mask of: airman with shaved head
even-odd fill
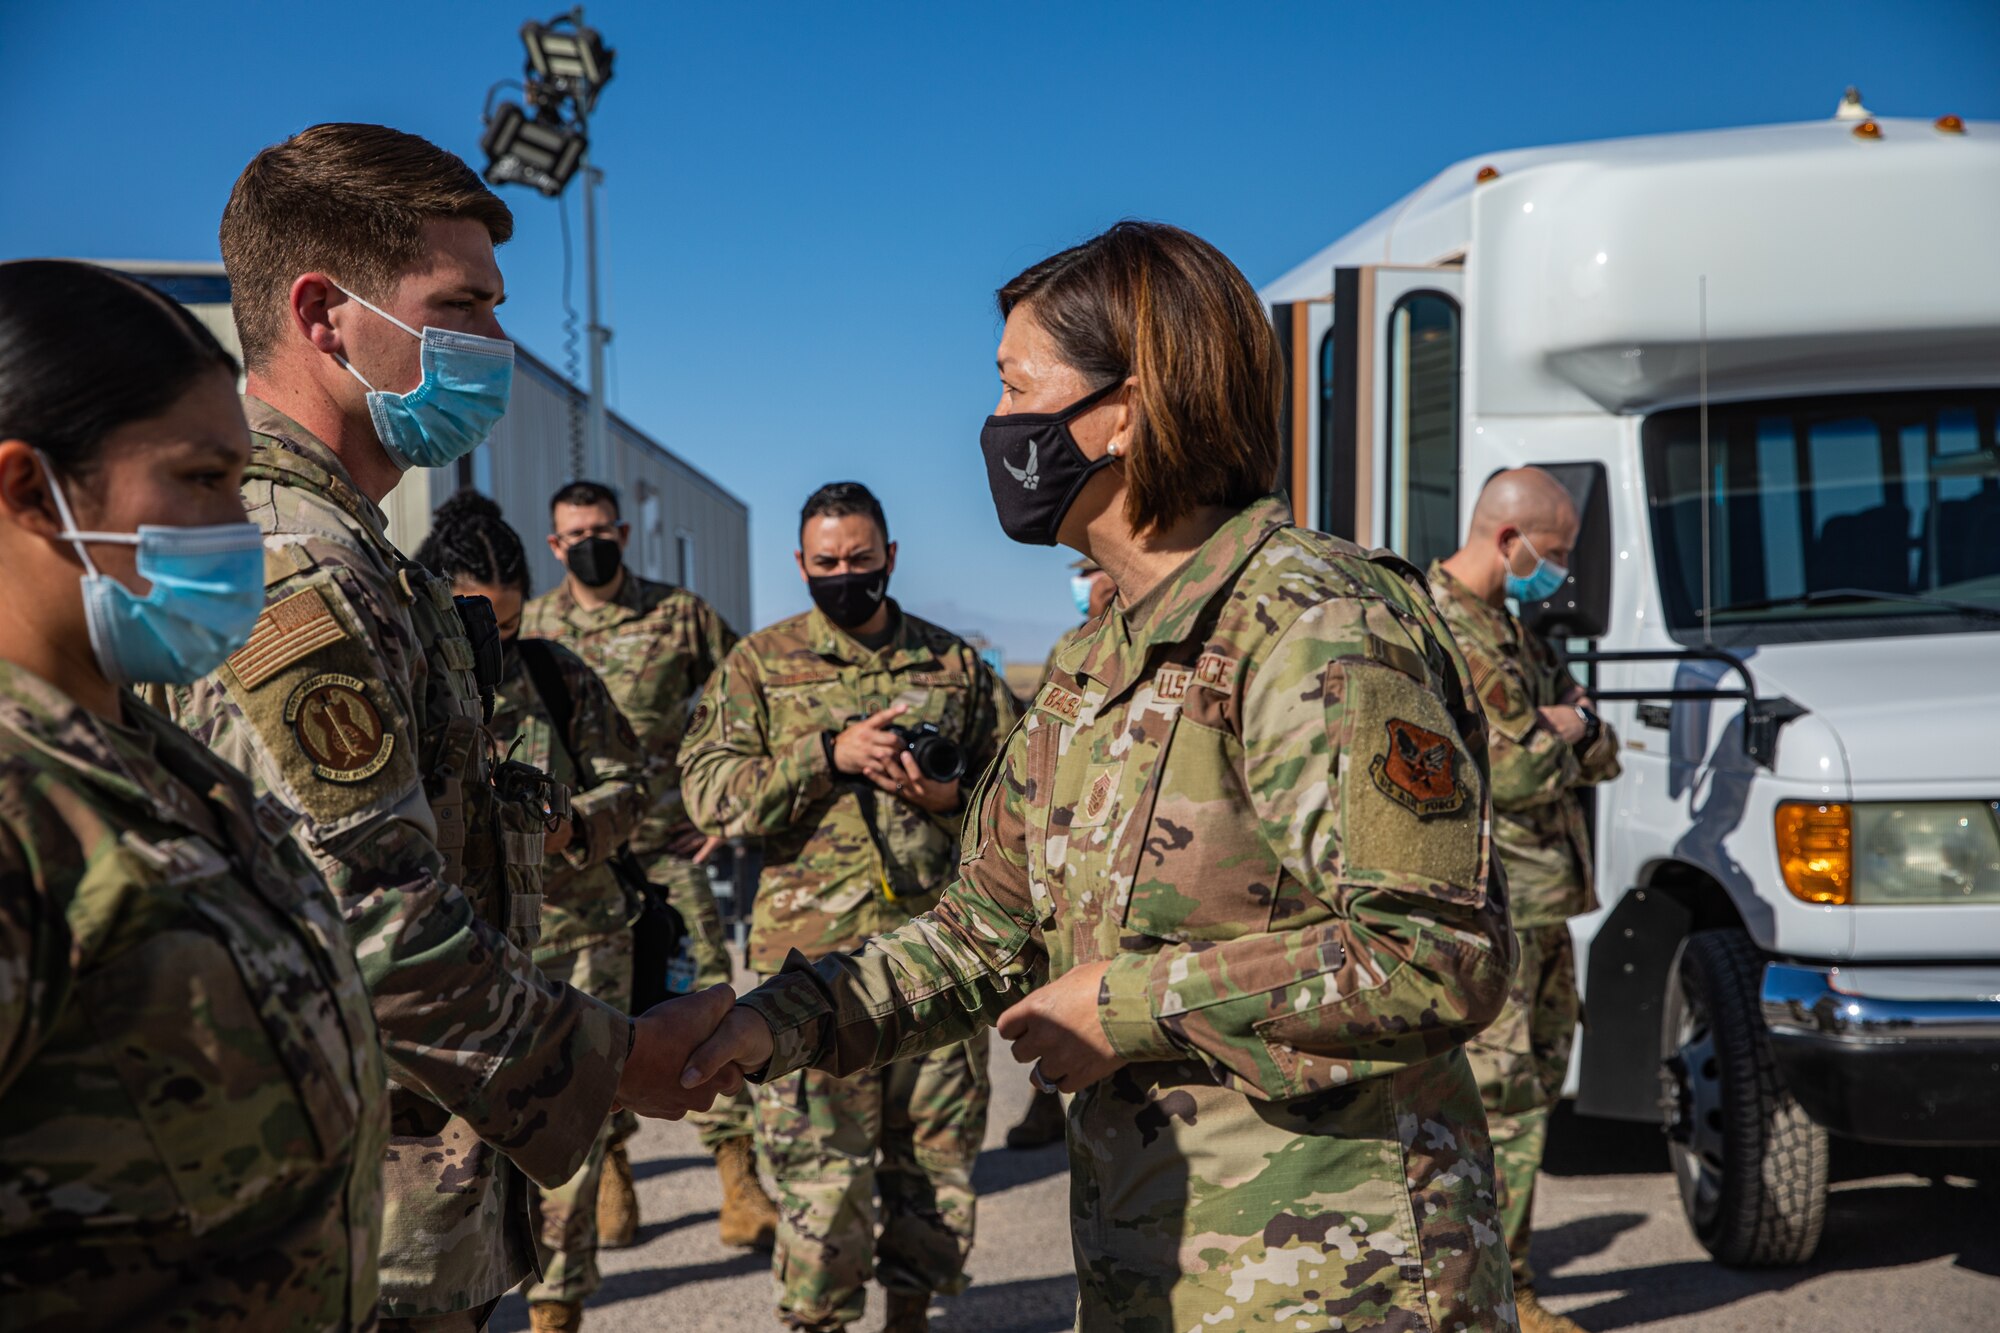
[[[1567,918],[1593,909],[1592,856],[1578,790],[1618,776],[1617,737],[1596,717],[1589,698],[1548,646],[1507,609],[1508,597],[1523,605],[1550,597],[1562,586],[1581,523],[1570,493],[1548,472],[1528,467],[1495,474],[1480,493],[1462,549],[1431,565],[1427,575],[1437,603],[1468,662],[1489,726],[1495,840],[1509,885],[1520,959],[1505,1007],[1495,1023],[1467,1046],[1487,1113],[1500,1185],[1499,1202],[1511,1258],[1522,1333],[1570,1333],[1579,1326],[1540,1307],[1529,1262],[1530,1214],[1550,1110],[1559,1096],[1580,1011]]]

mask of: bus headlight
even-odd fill
[[[1987,801],[1900,803],[1780,803],[1775,818],[1780,869],[1789,892],[1802,900],[1818,904],[1895,905],[2000,902],[2000,807]]]

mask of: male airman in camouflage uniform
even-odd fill
[[[325,874],[348,925],[389,1062],[391,1124],[386,1160],[381,1285],[385,1320],[411,1329],[473,1329],[536,1262],[522,1173],[551,1186],[568,1179],[586,1159],[614,1098],[667,1114],[682,1109],[656,1082],[683,1010],[638,1022],[538,973],[527,953],[538,933],[546,798],[509,800],[492,785],[472,648],[448,587],[391,545],[378,502],[401,478],[368,398],[348,375],[433,389],[406,332],[344,293],[363,286],[405,323],[498,334],[491,312],[502,286],[491,250],[512,228],[507,210],[460,161],[420,139],[374,125],[315,126],[253,159],[232,195],[221,233],[249,375],[246,410],[255,449],[243,490],[248,514],[266,533],[266,609],[250,642],[214,674],[171,695],[177,721],[303,818],[296,835]]]
[[[1133,604],[1116,607],[1067,650],[971,804],[959,877],[934,910],[853,954],[788,958],[783,973],[744,997],[716,1042],[732,1050],[746,1011],[769,1027],[769,1080],[806,1066],[845,1075],[965,1038],[1073,969],[1101,968],[1096,1015],[1120,1066],[1071,1101],[1072,1233],[1081,1291],[1076,1326],[1087,1333],[1241,1329],[1506,1330],[1515,1324],[1478,1089],[1460,1046],[1499,1010],[1514,956],[1503,885],[1491,872],[1482,723],[1460,659],[1411,567],[1290,526],[1284,502],[1270,498],[1232,516],[1177,573]],[[699,736],[749,733],[754,722],[727,713]]]
[[[1531,1208],[1551,1110],[1560,1096],[1580,1011],[1568,918],[1595,909],[1592,856],[1579,791],[1619,775],[1618,738],[1589,708],[1589,699],[1547,645],[1504,606],[1510,573],[1521,591],[1532,591],[1519,571],[1535,565],[1566,566],[1578,532],[1578,514],[1567,492],[1546,472],[1530,468],[1499,474],[1482,491],[1464,548],[1428,570],[1434,599],[1470,665],[1473,685],[1488,720],[1496,844],[1508,884],[1520,958],[1502,1014],[1468,1048],[1487,1112],[1500,1184],[1500,1203],[1525,1333],[1570,1333],[1577,1325],[1542,1308],[1534,1295],[1530,1258]]]
[[[686,588],[646,580],[624,565],[622,555],[630,535],[612,491],[593,482],[575,482],[562,488],[552,500],[551,550],[566,564],[565,582],[528,604],[522,633],[558,641],[580,656],[597,674],[639,736],[652,764],[653,809],[631,843],[651,881],[662,886],[690,929],[700,986],[728,983],[734,974],[720,915],[706,870],[703,840],[686,816],[678,757],[682,736],[700,691],[737,638],[711,606]],[[777,1211],[756,1178],[752,1100],[745,1090],[691,1117],[704,1147],[716,1156],[723,1191],[719,1230],[725,1245],[770,1247],[774,1239]],[[629,1244],[639,1217],[623,1140],[632,1126],[621,1116],[604,1185],[602,1220],[607,1245]]]
[[[702,697],[682,752],[688,808],[709,833],[764,838],[764,862],[749,944],[750,967],[771,974],[794,952],[815,958],[849,950],[929,909],[948,880],[963,814],[958,783],[920,779],[887,725],[932,724],[965,751],[967,781],[989,762],[1016,710],[1011,695],[967,643],[902,611],[884,594],[895,554],[873,496],[851,482],[816,492],[802,517],[801,559],[818,607],[747,637],[732,651]],[[860,1319],[870,1270],[889,1292],[889,1329],[922,1330],[930,1293],[962,1290],[976,1211],[970,1171],[983,1136],[989,1091],[983,1035],[877,1072],[844,1079],[806,1070],[769,1083],[759,1091],[760,1140],[778,1188],[781,1217],[775,1261],[780,1317],[794,1329],[838,1329]],[[880,1191],[882,1222],[877,1236],[873,1196]]]
[[[491,728],[500,751],[545,772],[572,791],[570,840],[544,860],[541,935],[532,955],[544,974],[626,1012],[631,1008],[633,977],[633,922],[637,908],[608,863],[646,817],[651,805],[647,757],[637,736],[595,673],[564,646],[539,638],[523,646],[518,634],[509,635]],[[597,1197],[613,1127],[608,1121],[586,1163],[563,1185],[535,1192],[541,1242],[548,1255],[539,1278],[526,1291],[534,1333],[572,1333],[581,1326],[582,1304],[599,1289]],[[541,694],[539,679],[529,670],[528,654],[540,653],[567,700],[568,729],[559,739],[555,731],[555,711]],[[578,756],[590,767],[588,784],[578,769]]]

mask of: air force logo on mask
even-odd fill
[[[1039,485],[1038,458],[1039,442],[1031,440],[1025,468],[1018,468],[1003,458],[1003,463],[1007,470],[1021,485],[1024,490],[1036,490]]]

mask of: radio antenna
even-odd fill
[[[1704,648],[1713,648],[1712,621],[1711,484],[1712,480],[1708,412],[1707,279],[1703,273],[1698,280],[1699,336],[1699,435],[1701,566],[1702,595],[1701,619]]]

